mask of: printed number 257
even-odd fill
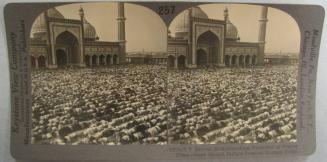
[[[175,8],[175,6],[159,6],[159,12],[158,10],[159,15],[163,15],[174,14]]]

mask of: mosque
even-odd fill
[[[220,67],[227,66],[239,66],[260,65],[264,63],[264,55],[267,14],[268,8],[263,6],[260,20],[259,41],[255,43],[245,42],[241,42],[236,26],[230,21],[227,7],[224,12],[224,20],[210,19],[204,11],[198,7],[193,7],[182,12],[177,18],[177,22],[176,31],[174,37],[168,32],[168,37],[167,54],[156,57],[151,57],[150,62],[164,63],[173,68],[194,68],[204,66],[216,66]],[[66,19],[56,8],[51,8],[39,15],[32,26],[29,52],[32,68],[55,68],[67,66],[78,66],[78,67],[120,64],[135,62],[133,59],[140,59],[133,56],[126,56],[125,23],[124,3],[118,2],[118,12],[117,22],[118,28],[118,41],[114,42],[100,41],[95,28],[87,20],[82,7],[80,8],[79,13],[80,19]]]
[[[80,19],[78,20],[65,18],[57,9],[51,8],[39,15],[36,19],[32,27],[31,32],[30,46],[29,51],[32,68],[54,68],[66,66],[75,66],[79,67],[107,65],[114,64],[119,64],[124,62],[126,53],[125,26],[124,3],[118,3],[118,15],[117,19],[118,29],[118,42],[113,42],[99,41],[99,38],[94,27],[87,20],[84,14],[84,10],[81,6],[79,13]]]
[[[177,18],[176,32],[173,38],[169,32],[168,41],[168,58],[167,62],[169,67],[176,67],[174,68],[184,67],[193,68],[201,66],[216,66],[220,67],[227,66],[240,66],[259,65],[263,64],[266,27],[268,7],[262,7],[261,19],[260,20],[259,42],[254,43],[246,42],[241,42],[236,26],[230,21],[227,7],[224,11],[224,20],[220,20],[210,19],[202,9],[198,7],[193,7],[182,12]]]

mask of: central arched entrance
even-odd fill
[[[99,59],[100,63],[101,66],[102,64],[102,66],[106,65],[105,55],[104,57],[104,55],[100,55]]]
[[[238,56],[234,55],[232,57],[231,65],[236,66],[237,64],[237,57]]]
[[[46,60],[45,56],[39,56],[38,61],[39,68],[45,68],[46,66]]]
[[[200,58],[201,59],[196,58],[201,62],[197,62],[197,65],[209,65],[218,64],[219,62],[219,48],[220,50],[219,43],[219,39],[214,33],[210,31],[206,31],[198,37],[197,42],[197,51],[197,57],[199,54]],[[200,57],[204,57],[204,55],[205,53],[206,60],[202,60],[205,59]],[[206,51],[202,50],[199,50],[202,49],[206,49]]]
[[[198,51],[197,49],[197,65],[199,66],[203,66],[208,64],[207,54],[203,49],[199,49]]]
[[[245,64],[245,57],[242,55],[240,55],[239,58],[239,64],[240,66],[244,66]]]
[[[167,64],[169,68],[173,68],[175,63],[175,57],[171,55],[169,55],[167,60]]]
[[[111,55],[107,55],[106,58],[107,65],[111,65],[113,63],[112,60],[113,62],[112,57]]]
[[[93,55],[92,58],[92,66],[97,66],[98,65],[98,61],[97,63],[98,56],[97,55]]]
[[[256,57],[255,54],[252,58],[252,65],[256,65]]]
[[[247,66],[251,65],[250,63],[251,59],[251,56],[247,55],[245,58],[245,65]]]
[[[56,39],[56,46],[55,44],[56,52],[56,61],[58,66],[73,65],[80,65],[81,60],[80,55],[79,43],[77,38],[71,33],[69,31],[65,31],[58,35]]]
[[[227,66],[231,66],[231,57],[229,55],[225,55],[224,60],[225,65]]]
[[[178,68],[185,68],[186,63],[185,60],[186,59],[184,55],[180,55],[178,58]]]
[[[113,63],[114,65],[118,64],[118,57],[119,56],[115,55],[113,57]]]
[[[91,59],[92,58],[88,55],[86,55],[85,58],[85,62],[86,66],[90,67],[91,65],[92,67],[92,62],[90,61]]]
[[[68,59],[66,51],[62,49],[58,49],[56,52],[56,54],[57,66],[62,67],[62,66],[66,66],[68,63]]]

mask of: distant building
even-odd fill
[[[298,54],[285,54],[279,53],[281,54],[266,54],[264,58],[264,63],[267,65],[281,65],[294,64],[298,64],[299,61]]]
[[[78,20],[65,18],[59,11],[54,8],[49,9],[38,16],[33,24],[31,32],[30,47],[29,51],[32,68],[56,68],[62,66],[76,66],[80,67],[91,66],[96,66],[114,64],[118,64],[125,61],[125,31],[124,27],[125,20],[123,3],[118,3],[118,16],[117,20],[119,29],[117,42],[110,42],[100,41],[95,29],[86,19],[83,8],[80,8],[79,13],[80,19]]]
[[[167,63],[167,54],[163,52],[128,52],[126,55],[126,63],[135,64],[162,64],[166,65]]]

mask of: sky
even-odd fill
[[[126,28],[127,52],[146,51],[161,52],[165,52],[167,48],[167,28],[165,24],[157,14],[148,8],[132,4],[125,4]],[[95,27],[98,35],[102,41],[117,41],[118,34],[117,31],[117,23],[116,19],[117,15],[117,4],[113,2],[103,2],[93,3],[82,3],[66,5],[57,7],[57,8],[65,17],[71,19],[79,19],[78,11],[81,5],[84,9],[86,19]],[[268,16],[266,40],[266,53],[279,52],[299,52],[300,40],[300,31],[294,19],[286,13],[277,9],[269,8],[268,12]],[[206,5],[200,5],[200,8],[207,14],[209,18],[214,19],[223,20],[223,10],[227,7],[229,11],[229,18],[233,24],[237,27],[240,38],[242,42],[257,42],[258,40],[259,22],[261,7],[256,5],[234,4],[208,4]],[[169,25],[169,30],[174,34],[176,19]]]

